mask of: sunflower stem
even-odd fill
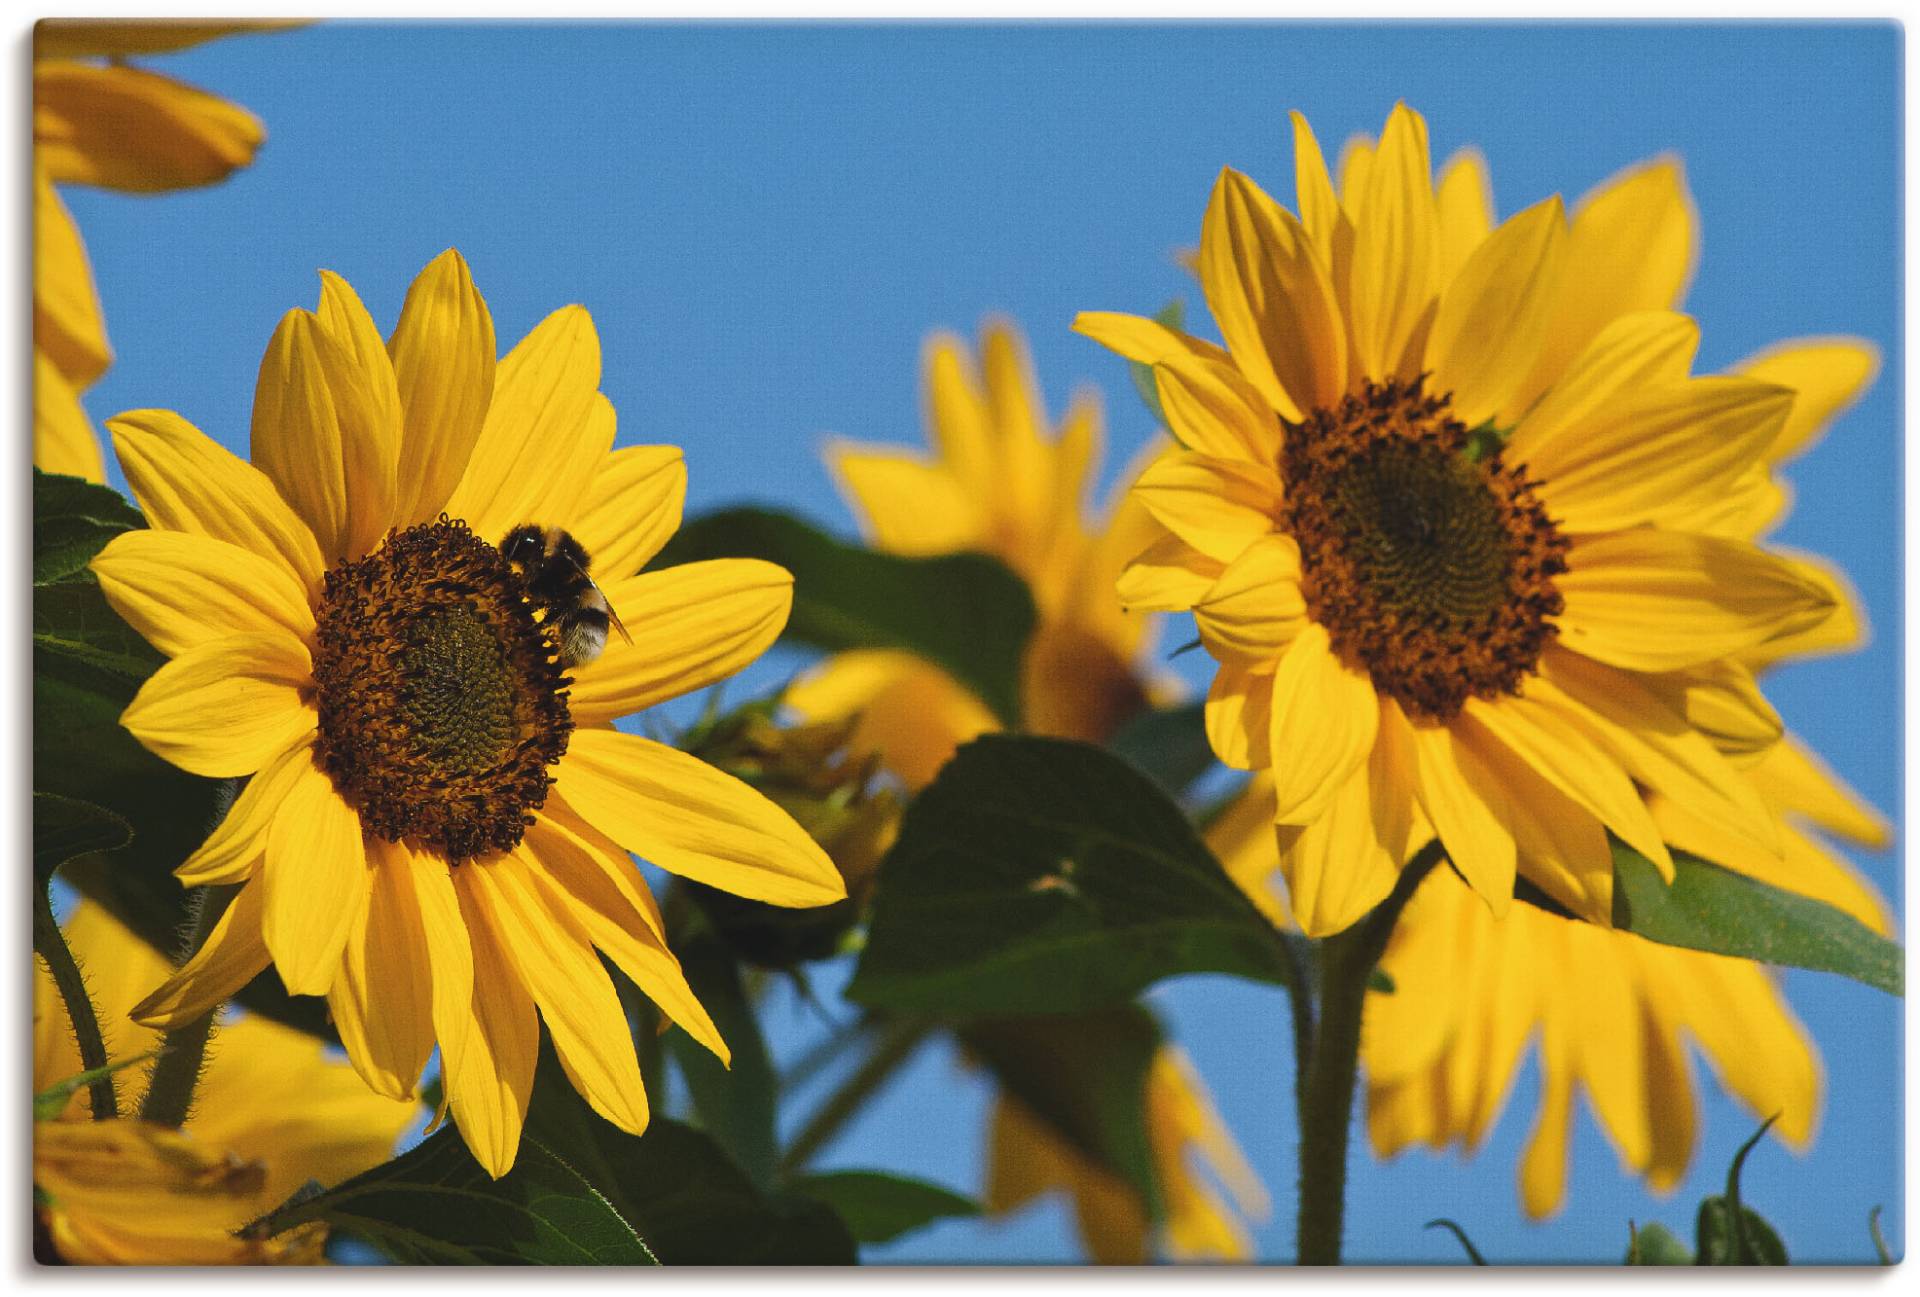
[[[33,931],[34,951],[46,964],[66,1008],[81,1059],[83,1072],[99,1073],[88,1085],[93,1120],[107,1120],[119,1117],[116,1089],[111,1072],[107,1071],[108,1057],[95,1010],[86,989],[84,979],[53,913],[50,892],[44,883],[36,883]]]
[[[1357,924],[1323,942],[1320,1013],[1300,1103],[1298,1264],[1335,1266],[1341,1262],[1346,1171],[1362,1020],[1369,979],[1407,902],[1424,879],[1444,857],[1437,839],[1424,847],[1402,871],[1390,895]]]
[[[893,1023],[884,1031],[871,1053],[839,1089],[827,1098],[787,1148],[779,1166],[783,1176],[801,1172],[814,1155],[830,1142],[873,1094],[904,1064],[932,1030],[932,1023],[915,1019]]]
[[[193,1095],[204,1066],[207,1047],[219,1008],[218,1004],[203,1015],[164,1034],[157,1058],[149,1073],[148,1087],[139,1112],[141,1120],[174,1128],[183,1125],[190,1112]],[[234,887],[202,887],[195,896],[194,915],[183,945],[182,963],[196,955],[238,889]]]

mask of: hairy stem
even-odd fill
[[[109,1061],[99,1023],[80,970],[53,915],[50,894],[46,885],[37,883],[33,929],[34,951],[46,964],[66,1008],[78,1048],[84,1072],[101,1072],[89,1085],[91,1113],[95,1120],[111,1120],[119,1115],[117,1096],[112,1074],[103,1071]]]
[[[139,1113],[141,1120],[176,1128],[184,1123],[190,1111],[193,1095],[204,1066],[206,1050],[220,1006],[164,1034],[157,1059],[149,1073],[148,1088]],[[233,887],[205,887],[197,895],[193,920],[183,946],[183,963],[197,953],[238,889]]]
[[[1337,1265],[1341,1261],[1346,1170],[1363,1011],[1369,978],[1404,907],[1422,881],[1444,857],[1438,840],[1426,845],[1403,870],[1391,894],[1359,923],[1323,942],[1320,1017],[1300,1102],[1298,1264]]]

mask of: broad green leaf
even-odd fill
[[[35,790],[33,797],[33,868],[38,885],[44,886],[55,870],[76,857],[123,847],[132,840],[132,831],[126,821],[116,814],[92,803]]]
[[[725,945],[702,924],[691,935],[677,936],[673,946],[692,989],[715,1022],[732,1055],[730,1067],[677,1026],[668,1033],[665,1041],[687,1084],[699,1123],[735,1160],[755,1185],[770,1186],[778,1155],[775,1120],[777,1082],[753,1009],[743,989],[740,969]]]
[[[1693,1255],[1673,1233],[1655,1221],[1645,1226],[1633,1226],[1630,1222],[1630,1242],[1625,1264],[1632,1266],[1662,1266],[1693,1265]]]
[[[1048,738],[988,734],[965,745],[909,807],[898,840],[881,864],[869,938],[847,996],[864,1005],[953,1016],[1075,1012],[1124,1005],[1146,985],[1180,973],[1221,972],[1287,985],[1290,971],[1284,940],[1229,878],[1172,800],[1119,757],[1089,744]]]
[[[1107,746],[1149,777],[1172,798],[1182,798],[1199,778],[1215,767],[1216,761],[1204,729],[1204,702],[1195,702],[1144,711],[1130,720],[1109,740]]]
[[[856,1241],[863,1244],[885,1243],[941,1219],[980,1215],[979,1203],[932,1183],[882,1172],[861,1169],[811,1174],[794,1183],[794,1192],[826,1203],[846,1224]]]
[[[991,1071],[1004,1093],[1089,1160],[1118,1176],[1138,1194],[1149,1220],[1159,1221],[1163,1211],[1147,1117],[1147,1087],[1150,1068],[1164,1037],[1152,1014],[1137,1004],[1087,1013],[982,1019],[966,1024],[958,1033],[964,1048]]]
[[[110,488],[75,477],[50,474],[34,468],[33,577],[35,586],[85,576],[86,563],[116,534],[146,525],[142,516],[124,497]]]
[[[1171,430],[1160,397],[1153,367],[1140,361],[1128,360],[1129,370],[1135,386],[1144,404],[1160,426]],[[1184,321],[1184,302],[1178,299],[1171,301],[1151,318],[1171,329],[1181,329]]]
[[[795,575],[795,603],[785,633],[787,639],[832,651],[860,648],[904,649],[937,664],[974,693],[1007,725],[1018,724],[1022,656],[1036,617],[1026,584],[995,558],[971,553],[915,558],[884,554],[838,540],[790,514],[739,506],[700,517],[685,524],[651,565],[657,567],[723,557],[754,557],[777,563]]]
[[[1903,994],[1904,958],[1901,946],[1871,931],[1855,918],[1821,902],[1776,888],[1680,851],[1674,851],[1675,879],[1668,886],[1650,861],[1617,840],[1613,843],[1615,864],[1614,925],[1651,941],[1775,964],[1838,973],[1896,995]]]

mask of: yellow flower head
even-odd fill
[[[1212,747],[1230,766],[1272,770],[1281,855],[1295,914],[1311,936],[1342,930],[1388,894],[1399,868],[1432,836],[1497,914],[1507,909],[1517,869],[1571,910],[1604,925],[1611,911],[1610,832],[1670,872],[1666,843],[1639,790],[1649,788],[1778,858],[1784,851],[1757,796],[1688,712],[1706,694],[1753,725],[1751,692],[1728,686],[1729,662],[1763,642],[1819,626],[1835,609],[1832,586],[1723,528],[1728,508],[1767,485],[1751,471],[1789,418],[1793,392],[1749,377],[1688,377],[1698,331],[1671,310],[1631,309],[1543,370],[1574,242],[1557,197],[1520,212],[1478,241],[1459,242],[1432,180],[1424,121],[1402,105],[1336,193],[1310,129],[1295,115],[1298,219],[1233,170],[1223,172],[1204,221],[1197,268],[1225,349],[1133,316],[1082,315],[1080,330],[1154,369],[1171,430],[1186,449],[1149,467],[1134,492],[1167,532],[1123,574],[1120,595],[1134,609],[1191,609],[1217,666],[1206,713]]]
[[[260,122],[245,109],[166,76],[125,64],[126,56],[176,51],[223,36],[284,23],[42,20],[34,31],[35,357],[35,464],[44,470],[104,481],[104,462],[78,396],[99,377],[112,360],[92,274],[78,229],[54,185],[77,184],[146,193],[207,185],[250,163],[265,136]]]
[[[393,333],[384,341],[349,285],[324,271],[319,312],[289,311],[265,352],[253,411],[251,465],[167,411],[135,411],[109,421],[120,462],[152,528],[118,536],[92,564],[112,606],[171,659],[141,688],[122,721],[150,751],[201,776],[252,776],[220,827],[177,872],[184,883],[245,884],[200,953],[135,1010],[149,1026],[190,1020],[272,963],[291,993],[325,996],[354,1067],[377,1092],[409,1096],[437,1040],[450,1108],[476,1158],[496,1176],[512,1166],[534,1072],[540,1011],[569,1078],[608,1121],[638,1134],[649,1113],[626,1018],[597,951],[605,954],[676,1022],[725,1059],[727,1049],[667,949],[658,912],[626,851],[703,883],[782,906],[824,905],[845,895],[833,864],[787,814],[735,779],[663,744],[615,730],[613,720],[733,674],[774,642],[791,607],[791,575],[764,561],[720,560],[638,574],[678,525],[685,484],[681,451],[665,446],[614,447],[615,411],[601,392],[598,336],[583,308],[557,310],[496,364],[491,318],[458,253],[447,251],[414,280]],[[562,656],[587,608],[588,572],[629,632],[589,661]],[[500,544],[522,526],[536,528],[534,552],[509,561]]]
[[[234,1231],[280,1203],[308,1180],[334,1183],[384,1161],[419,1109],[369,1093],[346,1066],[326,1060],[322,1044],[311,1036],[256,1017],[224,1020],[215,1033],[189,1118],[178,1131],[126,1117],[93,1122],[85,1088],[74,1094],[62,1115],[34,1126],[34,1183],[45,1199],[38,1213],[58,1258],[72,1264],[226,1264],[317,1261],[323,1237],[311,1231],[270,1241],[234,1239]],[[157,1046],[159,1038],[126,1022],[136,999],[170,972],[168,963],[97,906],[82,902],[65,928],[68,944],[85,969],[111,1058],[124,1060]],[[35,976],[33,1083],[37,1093],[79,1074],[83,1066],[52,978],[41,968]]]

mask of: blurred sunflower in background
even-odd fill
[[[1713,706],[1747,730],[1774,723],[1729,664],[1767,641],[1808,631],[1834,616],[1836,591],[1813,573],[1725,530],[1769,488],[1755,468],[1779,435],[1795,399],[1792,390],[1745,376],[1689,377],[1698,330],[1675,312],[1641,308],[1614,318],[1544,371],[1572,240],[1557,196],[1519,213],[1472,245],[1451,243],[1432,179],[1424,120],[1402,104],[1338,197],[1309,127],[1295,115],[1298,219],[1233,170],[1222,173],[1204,221],[1197,270],[1226,349],[1135,316],[1082,314],[1079,330],[1153,369],[1171,431],[1184,448],[1147,468],[1133,491],[1166,532],[1122,574],[1121,599],[1132,609],[1192,610],[1217,667],[1205,713],[1212,748],[1230,766],[1271,771],[1279,855],[1294,915],[1309,936],[1342,931],[1384,898],[1415,851],[1431,838],[1499,916],[1522,873],[1567,910],[1605,926],[1611,920],[1613,835],[1671,877],[1672,859],[1642,787],[1776,860],[1785,850],[1763,802],[1691,712]]]
[[[126,1116],[95,1121],[85,1086],[74,1092],[58,1115],[35,1123],[33,1159],[37,1222],[56,1260],[72,1264],[223,1264],[320,1262],[325,1230],[311,1229],[270,1240],[241,1240],[233,1233],[312,1180],[333,1184],[386,1160],[419,1108],[370,1093],[346,1065],[327,1059],[320,1040],[253,1015],[222,1020],[208,1051],[193,1110],[178,1129]],[[111,1060],[131,1059],[161,1043],[158,1035],[131,1025],[126,1017],[139,998],[172,971],[165,960],[97,905],[81,901],[64,927],[68,944],[85,969]],[[65,1008],[47,971],[37,966],[34,984],[33,1087],[39,1094],[80,1073],[83,1067]]]
[[[104,482],[102,453],[79,397],[109,366],[112,356],[85,246],[56,185],[88,185],[143,195],[209,185],[250,164],[266,136],[261,122],[244,108],[179,81],[126,63],[127,58],[174,52],[225,36],[291,25],[271,22],[197,22],[46,19],[36,25],[33,38],[34,212],[34,464],[44,470]]]
[[[1518,1170],[1523,1206],[1536,1219],[1557,1212],[1564,1199],[1574,1093],[1582,1090],[1624,1165],[1662,1193],[1678,1185],[1695,1150],[1697,1113],[1685,1040],[1700,1048],[1722,1085],[1758,1117],[1780,1115],[1773,1131],[1797,1149],[1811,1140],[1821,1097],[1818,1054],[1769,970],[1756,963],[1656,944],[1520,904],[1499,920],[1456,875],[1441,870],[1411,900],[1381,962],[1397,989],[1368,997],[1363,1046],[1371,1142],[1382,1158],[1416,1144],[1477,1149],[1501,1111],[1532,1041],[1539,1040],[1544,1082],[1539,1117]],[[1888,824],[1785,730],[1755,685],[1758,673],[1786,658],[1853,647],[1864,640],[1863,620],[1844,576],[1813,557],[1780,555],[1834,601],[1833,616],[1698,670],[1648,678],[1649,685],[1712,742],[1766,807],[1777,852],[1694,812],[1687,800],[1641,785],[1647,809],[1667,844],[1839,908],[1880,934],[1892,931],[1884,899],[1814,829],[1874,848],[1890,842]],[[1659,158],[1616,175],[1580,200],[1570,222],[1568,266],[1535,370],[1548,374],[1632,314],[1678,307],[1697,259],[1694,209],[1677,162]],[[1783,341],[1733,371],[1792,391],[1790,409],[1708,525],[1712,533],[1757,543],[1785,511],[1788,493],[1777,467],[1810,447],[1871,382],[1879,361],[1872,346],[1855,338]],[[1271,884],[1280,862],[1261,807],[1272,804],[1266,775],[1210,835],[1230,871],[1279,922],[1289,913]],[[1493,230],[1491,187],[1480,155],[1463,149],[1442,168],[1435,191],[1443,246],[1457,265]],[[1376,149],[1362,136],[1343,150],[1339,188],[1345,203],[1356,202]]]
[[[977,551],[997,556],[1028,583],[1039,617],[1023,663],[1022,724],[1030,732],[1101,742],[1172,686],[1149,675],[1153,620],[1119,609],[1111,590],[1123,566],[1156,532],[1145,511],[1122,495],[1089,520],[1085,504],[1102,455],[1105,432],[1093,397],[1080,396],[1053,431],[1020,334],[1009,323],[992,322],[982,330],[977,365],[960,338],[936,334],[925,351],[926,420],[935,454],[835,440],[827,449],[828,463],[872,544],[905,556]],[[834,655],[793,683],[784,700],[809,722],[852,721],[849,748],[874,752],[910,790],[926,785],[961,743],[1000,726],[985,703],[935,665],[905,652],[858,650]],[[1244,1259],[1252,1254],[1242,1215],[1265,1216],[1267,1202],[1193,1072],[1172,1046],[1163,1046],[1148,1074],[1146,1112],[1165,1213],[1160,1236],[1169,1255],[1184,1259]],[[992,1119],[986,1197],[990,1211],[1011,1211],[1046,1191],[1065,1191],[1075,1202],[1083,1242],[1095,1260],[1110,1264],[1143,1262],[1153,1239],[1145,1205],[1120,1178],[1071,1147],[1010,1095],[1001,1094]],[[1191,1171],[1187,1158],[1197,1154],[1230,1191],[1229,1202]]]
[[[768,562],[726,559],[637,573],[679,525],[686,476],[680,450],[667,446],[614,447],[615,412],[599,389],[601,352],[590,316],[578,306],[555,311],[497,363],[492,318],[461,257],[450,249],[421,272],[385,340],[346,281],[323,271],[319,312],[289,311],[266,348],[254,405],[250,464],[167,410],[134,411],[108,421],[120,463],[151,527],[119,535],[92,563],[114,609],[169,658],[127,707],[122,724],[153,753],[200,776],[251,777],[219,828],[176,872],[184,883],[240,885],[200,952],[134,1009],[141,1023],[168,1028],[207,1012],[272,963],[290,993],[324,996],[355,1069],[379,1094],[410,1097],[437,1041],[448,1105],[473,1156],[495,1177],[513,1166],[534,1075],[541,1020],[573,1085],[616,1127],[639,1134],[649,1112],[630,1029],[601,953],[694,1038],[725,1060],[728,1050],[667,947],[659,913],[628,850],[674,873],[778,906],[823,906],[846,895],[833,864],[790,816],[744,784],[673,748],[614,728],[615,719],[730,676],[775,641],[791,608],[791,575]],[[631,638],[611,637],[598,657],[573,657],[578,614],[500,546],[524,526],[567,561],[562,585],[590,571]]]

